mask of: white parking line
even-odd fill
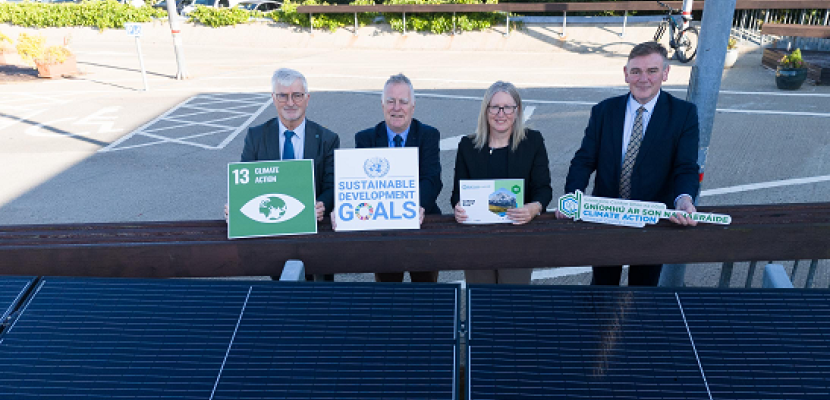
[[[779,187],[816,183],[830,181],[830,175],[823,175],[825,176],[820,176],[805,178],[801,178],[782,180],[751,184],[726,187],[717,189],[705,190],[700,193],[700,197],[728,194]]]
[[[260,92],[238,98],[226,98],[219,95],[204,94],[192,97],[177,105],[158,117],[98,151],[103,152],[132,149],[167,143],[192,146],[208,150],[221,150],[266,109],[272,103],[271,96],[264,103],[260,102],[263,96]],[[188,136],[175,138],[162,135],[162,132],[191,127],[217,128],[206,132],[201,132]],[[215,146],[191,141],[191,139],[224,133],[230,133],[222,142]],[[151,142],[132,145],[121,145],[135,136],[142,136],[156,140]],[[231,114],[231,116],[215,117],[201,121],[186,120],[185,118],[202,115],[209,115],[214,113]],[[234,124],[221,124],[221,122],[242,118],[248,116],[245,122],[238,126]],[[253,113],[238,111],[239,109],[255,105],[260,107]],[[156,128],[152,128],[155,124],[161,122],[174,123]],[[180,110],[188,110],[183,113],[175,114]],[[211,109],[212,104],[218,108]]]

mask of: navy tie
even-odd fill
[[[393,139],[394,143],[394,147],[403,147],[402,143],[403,141],[403,137],[402,139],[401,135],[395,135]]]
[[[282,160],[290,160],[295,159],[294,148],[291,138],[296,134],[292,131],[286,129],[285,133],[285,139]]]

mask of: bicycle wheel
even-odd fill
[[[692,60],[696,55],[698,43],[698,29],[690,25],[688,28],[680,32],[676,41],[676,46],[675,50],[678,60],[683,63],[686,63]]]

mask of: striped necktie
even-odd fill
[[[645,108],[641,105],[637,111],[630,139],[627,148],[621,171],[619,190],[620,198],[626,199],[630,199],[631,193],[631,180],[633,169],[643,138],[643,115]]]

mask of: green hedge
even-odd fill
[[[27,2],[19,3],[12,3],[6,2],[0,3],[0,21],[20,26],[37,28],[50,27],[88,26],[101,29],[112,28],[123,28],[125,22],[148,22],[155,18],[166,17],[166,11],[148,6],[137,8],[127,4],[121,4],[114,0],[106,1],[88,1],[78,4],[73,3],[55,4]]]
[[[0,21],[20,26],[41,28],[48,27],[89,26],[101,29],[112,28],[122,28],[126,22],[148,22],[155,18],[164,18],[168,15],[165,10],[146,5],[138,8],[112,0],[100,1],[93,0],[77,4],[70,3],[56,4],[24,2],[20,3],[0,3]],[[235,8],[214,8],[200,6],[189,14],[190,21],[213,27],[235,25],[249,22],[250,18],[264,18],[296,26],[309,27],[309,15],[297,13],[297,7],[301,5],[329,5],[319,0],[306,0],[300,3],[286,0],[281,9],[270,13],[252,12]],[[415,13],[406,15],[406,30],[439,33],[445,33],[452,30],[452,13]],[[504,20],[504,15],[497,13],[459,13],[456,17],[457,30],[466,31],[485,29]],[[313,19],[314,28],[333,30],[354,24],[354,14],[316,14]],[[385,0],[383,4],[477,4],[480,0]],[[401,14],[383,14],[384,18],[394,30],[403,31],[403,23]],[[364,26],[372,23],[378,15],[377,13],[359,13],[358,18],[359,25]],[[357,0],[349,3],[355,5],[372,5],[376,3],[372,0]],[[486,0],[494,3],[498,0]]]

